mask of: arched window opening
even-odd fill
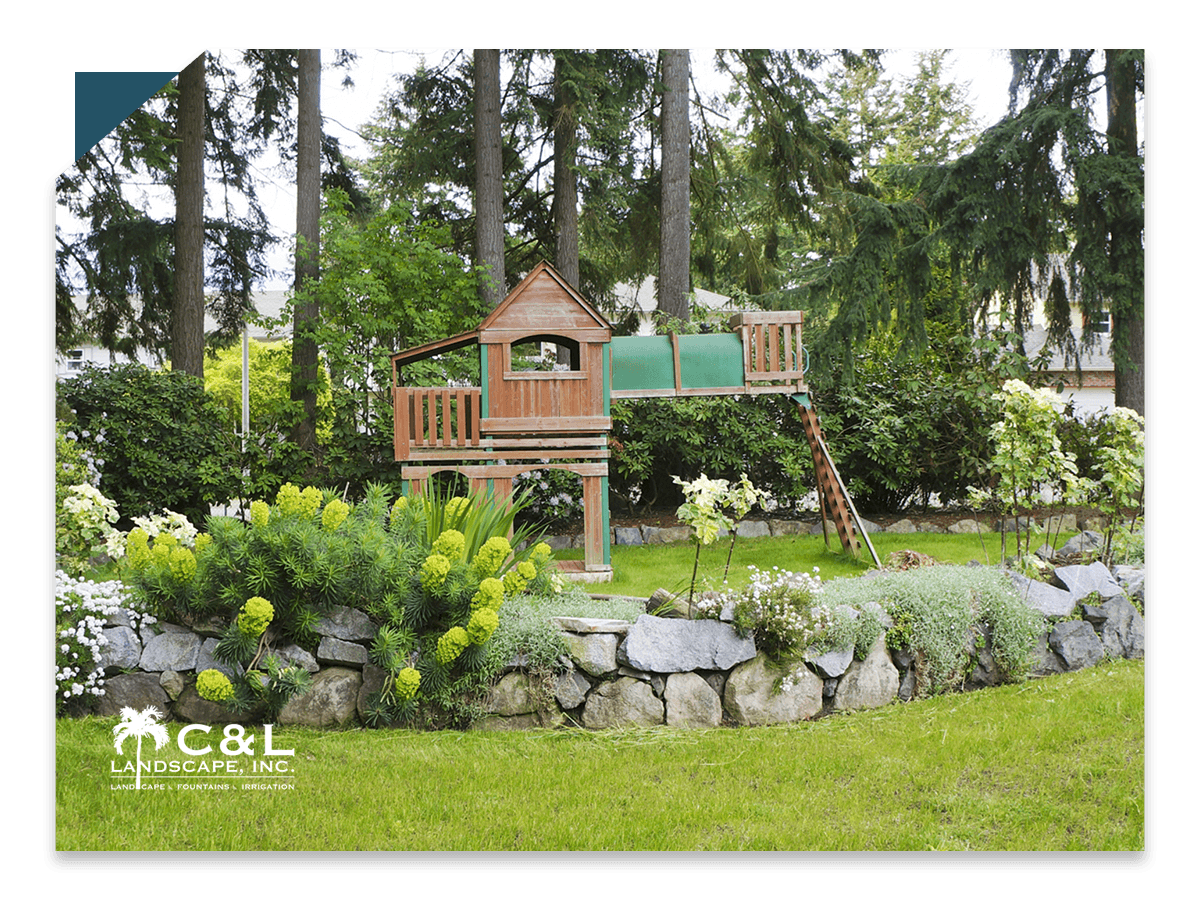
[[[549,372],[580,371],[581,367],[580,345],[578,341],[563,336],[548,334],[539,334],[525,337],[511,345],[510,370],[514,372]]]

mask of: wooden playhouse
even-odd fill
[[[788,394],[796,402],[813,453],[823,518],[831,518],[846,549],[858,552],[857,534],[866,537],[825,446],[803,377],[802,313],[794,311],[740,313],[732,318],[730,333],[614,338],[608,321],[546,262],[540,263],[474,330],[393,354],[394,450],[407,489],[423,493],[430,477],[441,470],[462,473],[473,490],[507,498],[517,475],[541,469],[562,469],[581,476],[583,489],[585,560],[559,562],[567,573],[596,582],[611,577],[608,500],[608,443],[612,425],[609,405],[613,397],[704,396],[770,392]],[[480,386],[405,387],[403,366],[471,345],[479,347]],[[555,344],[568,362],[547,370],[519,365],[527,355],[513,349],[532,344]]]

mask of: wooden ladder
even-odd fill
[[[828,544],[827,521],[831,518],[844,550],[858,557],[860,550],[858,535],[864,541],[877,567],[882,567],[879,558],[868,537],[847,490],[837,470],[822,434],[817,412],[805,395],[793,395],[813,457],[822,518],[823,531]]]

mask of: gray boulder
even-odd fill
[[[1067,671],[1072,671],[1096,665],[1104,656],[1104,648],[1092,625],[1083,620],[1069,620],[1055,625],[1048,637],[1048,645],[1062,660]]]
[[[120,714],[121,709],[128,707],[139,711],[151,705],[164,712],[168,710],[169,697],[160,684],[158,675],[142,672],[120,675],[107,679],[104,685],[104,694],[99,697],[95,713],[100,716],[115,716]]]
[[[644,529],[644,542],[651,545],[684,542],[690,539],[691,531],[690,526],[655,527],[647,525]]]
[[[215,651],[219,641],[211,637],[204,640],[199,649],[195,668],[198,673],[210,669],[216,669],[231,679],[242,673],[243,669],[240,664],[231,665],[216,659]]]
[[[634,527],[623,527],[619,526],[614,528],[614,543],[618,545],[626,546],[643,545],[643,538],[640,528]]]
[[[290,644],[272,651],[285,664],[293,665],[303,669],[310,674],[315,674],[320,668],[314,656],[295,644]]]
[[[854,660],[854,647],[852,643],[847,648],[830,650],[817,655],[806,650],[804,654],[805,661],[812,665],[823,678],[836,678],[844,674]]]
[[[155,636],[145,643],[138,666],[145,672],[180,671],[195,670],[202,639],[189,631],[179,631],[169,630]]]
[[[833,709],[844,710],[874,708],[888,704],[897,697],[900,684],[899,672],[893,664],[884,637],[880,635],[864,660],[853,662],[839,681],[833,700]]]
[[[1083,618],[1093,626],[1107,655],[1116,658],[1144,658],[1145,623],[1137,609],[1123,596],[1113,598],[1098,606],[1084,605],[1082,609]]]
[[[784,673],[785,681],[782,690],[776,691],[775,686],[779,676],[778,671],[768,666],[766,656],[759,654],[739,665],[731,672],[726,682],[723,700],[724,711],[737,724],[748,726],[780,724],[810,719],[822,710],[824,681],[800,662]]]
[[[1119,565],[1114,567],[1113,574],[1117,582],[1131,601],[1144,604],[1145,598],[1145,569],[1141,567]]]
[[[1067,540],[1058,552],[1066,556],[1100,551],[1103,547],[1103,535],[1097,531],[1085,530]]]
[[[364,722],[373,697],[381,691],[386,683],[387,671],[381,667],[369,664],[362,669],[362,682],[357,696],[356,705],[359,716]]]
[[[586,728],[596,729],[662,725],[664,719],[664,704],[655,694],[648,683],[631,677],[622,677],[598,685],[589,693],[582,716],[583,724]]]
[[[321,640],[317,652],[317,659],[319,663],[337,666],[349,666],[360,668],[369,663],[369,653],[366,647],[359,644],[329,636],[324,636]]]
[[[374,639],[377,629],[366,614],[354,608],[343,606],[334,606],[327,615],[320,617],[313,630],[318,634],[350,642],[368,642]]]
[[[694,728],[710,728],[719,726],[722,718],[721,699],[704,678],[693,672],[671,674],[667,679],[663,694],[666,711],[666,724],[673,727]]]
[[[142,644],[134,630],[125,624],[102,629],[101,634],[105,642],[102,646],[98,664],[106,673],[114,674],[122,669],[136,668],[140,661],[143,649]]]
[[[632,624],[627,621],[619,619],[571,617],[550,617],[550,623],[563,631],[581,634],[590,634],[605,633],[623,635],[627,633]]]
[[[589,675],[599,677],[616,671],[618,666],[618,649],[621,637],[614,633],[598,633],[582,634],[564,631],[562,636],[573,663]]]
[[[159,683],[172,701],[177,700],[186,688],[187,684],[183,676],[177,672],[166,671],[160,674]]]
[[[955,534],[969,534],[992,533],[991,527],[985,523],[972,518],[958,520],[947,527],[947,532]]]
[[[582,674],[572,668],[559,674],[556,679],[555,686],[555,700],[563,709],[568,710],[574,709],[584,704],[591,684]]]
[[[1019,573],[1008,571],[1007,573],[1018,595],[1024,598],[1027,603],[1047,618],[1063,618],[1072,614],[1077,606],[1077,599],[1067,591],[1044,582],[1031,579]]]
[[[234,712],[222,704],[210,701],[200,696],[193,684],[184,689],[172,707],[172,711],[175,717],[188,722],[206,724],[222,724],[252,719],[256,713],[252,712],[243,716]]]
[[[312,685],[308,691],[289,700],[278,713],[277,721],[282,725],[300,725],[317,728],[341,728],[349,726],[356,721],[358,695],[363,682],[362,673],[358,670],[341,667],[332,667],[321,670],[313,679]]]
[[[738,524],[736,528],[737,536],[741,538],[753,538],[766,537],[770,536],[770,526],[766,521],[754,520],[747,520]]]
[[[915,524],[909,519],[905,518],[898,521],[886,527],[885,531],[888,533],[901,534],[911,534],[917,531]]]
[[[714,620],[665,619],[643,614],[637,619],[620,648],[618,659],[632,667],[651,672],[661,673],[728,669],[755,656],[753,636],[739,637],[731,624]]]
[[[1102,562],[1096,561],[1087,566],[1079,565],[1062,566],[1055,569],[1055,577],[1059,584],[1068,591],[1074,600],[1081,600],[1091,594],[1096,593],[1104,600],[1124,595],[1124,591],[1108,569]]]
[[[770,531],[773,536],[791,536],[805,534],[809,534],[812,528],[811,524],[796,520],[782,519],[769,520]]]
[[[533,713],[535,709],[528,675],[522,672],[510,672],[502,677],[492,688],[487,698],[487,709],[489,713],[502,716],[513,716]]]

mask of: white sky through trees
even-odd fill
[[[470,54],[470,49],[355,49],[356,58],[348,70],[330,65],[335,53],[328,49],[322,55],[323,67],[320,103],[324,132],[337,139],[347,157],[367,158],[371,149],[360,135],[361,128],[373,119],[380,102],[394,87],[397,74],[413,72],[423,59],[429,68],[446,64],[456,52]],[[252,162],[260,202],[278,241],[267,256],[272,275],[256,285],[257,290],[283,290],[293,286],[292,246],[295,229],[295,170],[268,155]],[[978,128],[992,126],[1007,112],[1010,71],[1007,50],[997,49],[951,49],[943,71],[948,79],[965,86]],[[722,88],[721,76],[715,71],[713,50],[691,49],[692,77],[702,95],[713,96]],[[918,48],[883,52],[883,73],[897,85],[917,72]],[[165,189],[151,201],[151,216],[173,216],[172,194]],[[238,66],[239,50],[210,50],[221,55],[225,65]],[[83,224],[59,218],[65,232],[78,232]],[[223,196],[218,187],[210,186],[208,204]],[[341,84],[347,76],[355,82],[351,89]]]

